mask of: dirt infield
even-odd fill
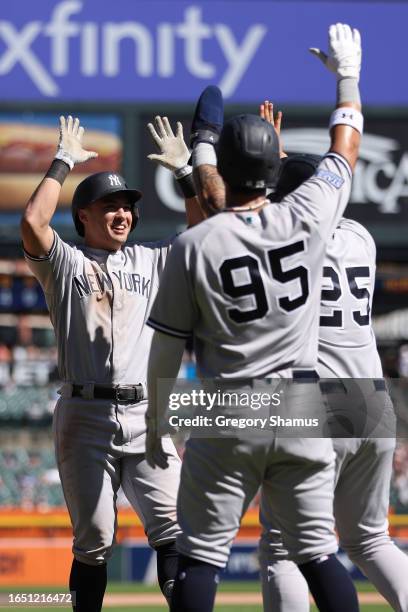
[[[123,606],[155,606],[163,604],[163,598],[160,594],[152,593],[139,594],[135,593],[122,594],[116,593],[114,594],[106,594],[104,600],[104,607]],[[216,600],[217,604],[222,605],[238,605],[242,604],[255,605],[262,605],[262,597],[260,593],[242,592],[238,593],[218,593]],[[386,603],[382,596],[376,593],[359,593],[358,596],[360,604],[381,604]]]

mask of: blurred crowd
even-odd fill
[[[14,449],[0,451],[0,507],[6,508],[17,507],[29,511],[33,510],[44,511],[54,507],[64,506],[64,501],[58,473],[55,464],[55,459],[52,444],[47,447],[38,450],[21,447]]]
[[[392,512],[396,514],[408,514],[408,440],[398,440],[396,450],[394,456],[394,465],[392,482],[391,487],[391,491],[390,504]]]

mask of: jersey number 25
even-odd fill
[[[358,287],[357,278],[370,279],[370,269],[366,266],[357,266],[355,267],[349,267],[345,268],[346,275],[348,283],[348,289],[353,296],[359,300],[367,299],[366,306],[366,311],[363,315],[360,310],[352,310],[351,314],[355,323],[360,326],[366,326],[370,324],[370,295],[368,289]],[[331,280],[332,288],[322,290],[321,297],[322,302],[331,302],[336,303],[341,298],[343,291],[338,273],[332,266],[325,266],[323,270],[323,277]],[[343,327],[344,315],[344,309],[339,308],[337,309],[333,308],[331,315],[320,315],[320,326],[327,327]]]

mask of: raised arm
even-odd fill
[[[353,170],[358,157],[359,147],[363,124],[363,118],[361,114],[361,103],[358,84],[361,66],[361,41],[359,31],[345,24],[338,24],[329,27],[329,48],[327,54],[319,49],[311,48],[310,51],[320,59],[326,67],[336,75],[337,81],[337,98],[336,109],[333,113],[330,120],[331,134],[331,144],[330,151],[338,153],[345,158]]]
[[[196,186],[198,197],[202,211],[206,217],[214,215],[225,207],[225,184],[217,169],[216,163],[211,164],[205,163],[196,163],[193,171],[194,183]]]
[[[287,154],[283,150],[283,146],[281,138],[281,128],[283,113],[279,110],[275,115],[274,111],[274,107],[273,103],[266,99],[259,107],[259,113],[260,117],[264,119],[269,123],[273,125],[277,134],[279,138],[279,150],[281,159],[287,157]]]
[[[215,149],[223,124],[224,111],[222,94],[219,88],[215,86],[208,86],[203,91],[197,103],[192,123],[191,134],[191,140],[194,182],[201,208],[206,216],[211,216],[225,207],[225,187],[224,182],[217,169],[217,159]]]
[[[24,248],[31,255],[37,257],[47,256],[52,246],[53,240],[53,234],[50,223],[56,209],[63,183],[69,173],[77,163],[81,163],[97,156],[97,152],[83,150],[82,143],[84,129],[79,123],[79,118],[74,119],[70,116],[66,119],[61,115],[60,120],[60,135],[56,155],[44,178],[34,192],[27,204],[21,220],[21,234]]]
[[[195,191],[192,179],[192,168],[188,163],[190,156],[190,152],[184,140],[182,124],[177,122],[175,135],[167,117],[155,116],[155,126],[150,122],[147,126],[153,140],[157,146],[159,153],[148,155],[148,159],[156,162],[173,172],[178,184],[181,189],[185,199],[186,217],[188,227],[196,225],[204,219],[204,215],[200,207]]]

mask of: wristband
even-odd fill
[[[219,138],[219,133],[211,129],[198,129],[197,131],[191,134],[190,140],[190,144],[193,149],[197,144],[204,143],[208,143],[214,146],[218,142]]]
[[[186,165],[180,168],[174,170],[173,172],[176,179],[181,179],[186,176],[190,174],[192,174],[192,166],[188,164],[186,164]]]
[[[51,165],[46,174],[44,178],[52,178],[56,180],[62,186],[66,178],[70,171],[69,165],[65,162],[59,159],[54,159],[51,164]]]
[[[177,179],[177,184],[179,185],[184,197],[187,199],[192,198],[196,196],[196,190],[194,185],[193,176],[191,172]]]
[[[337,83],[337,104],[339,105],[345,103],[355,103],[361,105],[360,90],[359,92],[358,80],[355,78],[350,77],[346,78],[340,78]]]
[[[349,107],[341,107],[334,110],[330,118],[329,127],[330,129],[336,125],[347,125],[357,130],[361,134],[363,131],[363,125],[364,121],[363,116],[361,112],[353,108]]]
[[[75,164],[75,162],[72,156],[66,151],[62,148],[58,147],[57,151],[55,155],[54,159],[58,159],[64,161],[70,168],[70,170],[72,170]]]
[[[203,143],[201,142],[196,145],[193,150],[192,157],[193,167],[197,167],[201,165],[210,165],[217,166],[217,158],[214,146],[208,143]]]

